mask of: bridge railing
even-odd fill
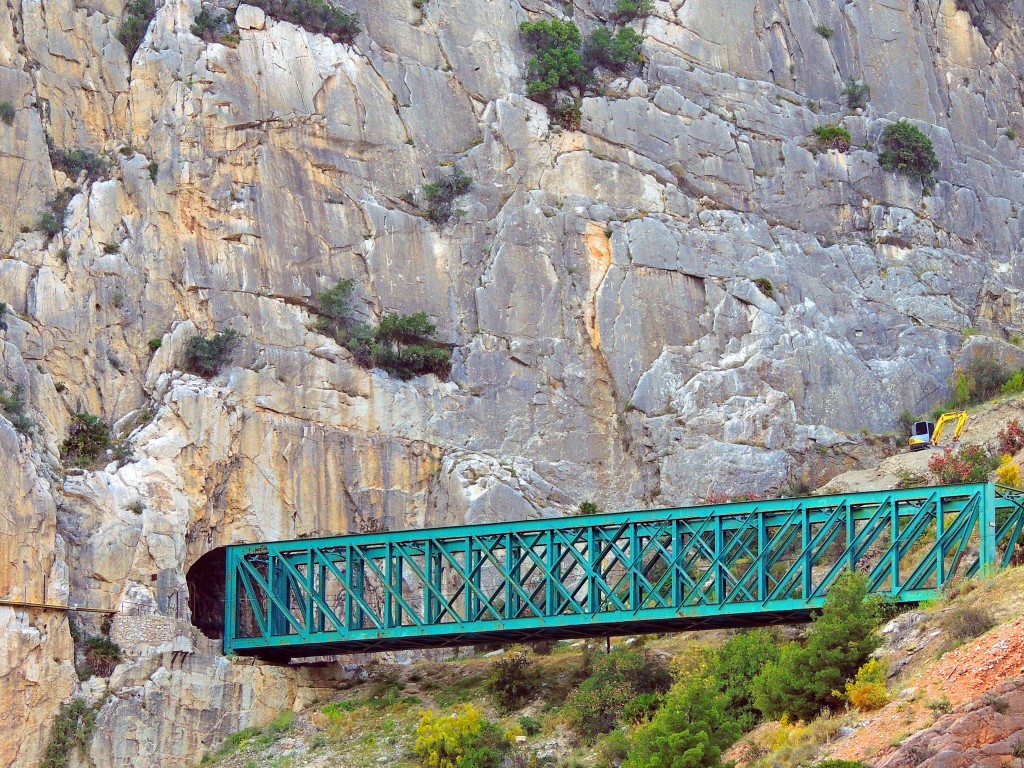
[[[553,637],[578,637],[663,629],[764,624],[798,617],[821,606],[829,586],[845,568],[866,572],[870,591],[907,603],[930,597],[952,579],[1009,563],[1024,526],[1024,499],[1021,492],[986,483],[640,511],[232,546],[227,550],[225,653],[284,656]]]

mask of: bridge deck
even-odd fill
[[[948,580],[1008,564],[1024,527],[1024,493],[989,483],[971,484],[738,503],[242,545],[228,547],[224,652],[278,659],[325,654],[771,624],[804,619],[822,605],[828,587],[845,568],[867,572],[871,591],[901,602],[914,602],[933,596]]]

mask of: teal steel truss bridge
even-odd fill
[[[822,606],[828,588],[845,568],[867,573],[870,591],[900,602],[915,602],[935,595],[949,581],[1010,564],[1024,528],[1024,492],[988,483],[958,485],[737,503],[241,545],[227,548],[224,652],[281,659],[311,655],[770,624],[803,619]]]

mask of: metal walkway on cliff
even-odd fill
[[[946,486],[724,504],[241,545],[228,547],[224,652],[278,659],[313,655],[772,624],[802,619],[822,605],[828,587],[845,568],[868,573],[870,590],[899,602],[915,602],[935,595],[948,581],[1009,564],[1024,526],[1024,492],[990,483]]]

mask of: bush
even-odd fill
[[[955,370],[950,382],[953,392],[951,399],[944,405],[943,409],[961,408],[982,403],[998,395],[1010,379],[1010,372],[998,361],[990,355],[982,355],[972,359],[968,364]]]
[[[870,767],[858,761],[838,760],[828,760],[813,764],[812,768],[868,768]]]
[[[584,501],[579,504],[577,513],[580,515],[590,515],[599,514],[603,512],[602,508],[597,504],[591,501]]]
[[[954,484],[986,481],[989,475],[999,464],[999,459],[980,446],[969,444],[963,446],[955,452],[951,449],[946,449],[933,455],[929,460],[928,468],[939,484]]]
[[[90,150],[82,149],[76,149],[70,150],[58,147],[54,143],[52,138],[47,134],[46,139],[51,166],[64,173],[69,177],[77,180],[82,173],[86,173],[85,181],[95,181],[102,177],[110,166],[106,160]]]
[[[931,140],[919,128],[904,120],[886,126],[882,134],[882,150],[878,155],[881,166],[886,169],[900,172],[927,183],[933,179],[934,173],[940,166]]]
[[[415,734],[414,750],[426,768],[501,768],[504,758],[510,747],[506,737],[497,726],[483,718],[481,711],[468,703],[459,706],[453,714],[447,716],[424,712]]]
[[[615,17],[623,21],[630,21],[634,19],[648,17],[653,11],[653,3],[649,0],[618,0],[616,7]]]
[[[9,101],[4,101],[0,103],[0,120],[9,126],[13,124],[16,114],[15,106]]]
[[[999,447],[1000,454],[1009,454],[1014,455],[1024,449],[1024,427],[1021,427],[1019,419],[1013,419],[998,433]]]
[[[857,671],[855,679],[846,683],[846,696],[851,705],[862,710],[875,710],[889,703],[889,696],[886,687],[887,667],[882,661],[871,659]]]
[[[337,42],[351,43],[361,31],[358,14],[345,12],[326,0],[252,0],[251,4],[261,8],[272,17],[298,25],[313,33],[322,34]]]
[[[519,718],[518,722],[524,733],[528,736],[533,736],[539,734],[541,730],[541,722],[534,718],[529,716],[523,716]]]
[[[778,662],[779,648],[771,629],[756,629],[736,635],[719,648],[714,659],[713,673],[721,693],[725,696],[727,710],[743,732],[748,731],[760,722],[760,714],[755,708],[753,684],[756,677],[766,666]]]
[[[847,151],[851,145],[851,135],[847,129],[834,123],[827,123],[817,127],[812,131],[817,138],[819,146],[826,149],[831,148],[835,149],[841,152]]]
[[[0,301],[0,330],[7,330],[8,328],[6,320],[6,317],[8,310],[6,303]]]
[[[444,223],[451,219],[457,212],[454,206],[454,200],[468,191],[473,181],[472,177],[466,174],[456,166],[452,169],[451,173],[441,178],[436,182],[426,184],[423,189],[427,202],[426,215],[428,219],[435,223]]]
[[[515,710],[531,699],[536,688],[536,664],[525,654],[514,650],[496,661],[488,684],[492,693],[500,705],[507,710]]]
[[[984,634],[997,625],[996,621],[991,612],[984,608],[969,606],[959,606],[952,609],[942,617],[941,624],[942,628],[957,642],[964,642]]]
[[[159,337],[154,337],[147,342],[147,346],[150,351],[155,352],[161,348],[162,344],[162,339]]]
[[[190,29],[191,33],[195,36],[208,41],[212,40],[216,31],[226,21],[226,16],[224,12],[216,8],[212,9],[202,6],[200,10],[196,15]]]
[[[1003,485],[1016,488],[1020,486],[1020,476],[1019,469],[1010,454],[1003,454],[1001,463],[996,470],[996,481]]]
[[[561,99],[548,109],[551,121],[567,130],[577,130],[581,127],[582,117],[582,113],[579,100],[571,99]]]
[[[662,706],[647,725],[642,726],[637,730],[623,768],[701,768],[721,765],[721,754],[741,735],[741,730],[727,708],[727,697],[717,689],[716,682],[704,661],[689,659],[691,671],[670,689]]]
[[[863,81],[854,80],[851,77],[841,93],[846,97],[849,109],[856,109],[866,107],[870,96],[870,87]]]
[[[627,725],[631,725],[649,721],[662,705],[664,698],[660,693],[641,693],[627,703],[623,710],[622,719]]]
[[[767,664],[762,672],[753,681],[755,707],[768,717],[777,718],[785,715],[797,719],[810,720],[823,709],[839,707],[843,702],[840,692],[881,643],[877,629],[879,621],[877,601],[867,600],[867,576],[847,571],[841,575],[830,588],[823,611],[814,619],[804,647],[793,641],[782,647],[778,661]]]
[[[230,359],[241,338],[240,334],[232,329],[227,329],[208,338],[201,335],[197,335],[190,338],[185,347],[183,365],[185,371],[207,378],[215,376]]]
[[[641,46],[644,38],[637,31],[630,27],[624,27],[614,34],[608,27],[601,26],[594,30],[588,38],[583,49],[584,66],[590,70],[600,65],[614,72],[620,72],[628,66],[642,62]]]
[[[23,435],[28,436],[34,428],[34,423],[27,412],[23,385],[17,385],[12,392],[8,393],[4,387],[0,386],[0,408],[15,430]]]
[[[84,655],[86,662],[94,674],[100,677],[108,677],[123,657],[121,648],[107,637],[99,636],[94,636],[86,639]]]
[[[628,703],[643,693],[664,693],[671,685],[671,675],[664,663],[648,653],[628,648],[618,647],[608,654],[594,660],[592,672],[569,697],[565,709],[571,724],[581,735],[589,736],[610,731],[616,724]]]
[[[1024,368],[1013,373],[1003,385],[1000,392],[1005,395],[1012,395],[1024,393]]]
[[[95,726],[96,709],[79,698],[61,705],[53,724],[40,768],[66,768],[71,762],[73,756],[77,754],[78,758],[85,758]]]
[[[125,8],[125,14],[116,36],[125,48],[129,61],[133,59],[135,54],[144,38],[149,25],[155,15],[156,10],[153,0],[130,0]]]
[[[820,24],[815,27],[815,31],[823,38],[827,40],[827,39],[831,38],[834,33],[834,30],[826,25]]]
[[[74,188],[67,188],[48,201],[47,205],[37,218],[36,228],[43,231],[51,238],[63,229],[67,208],[71,200],[78,191]]]
[[[387,312],[376,330],[361,325],[350,332],[346,345],[361,365],[371,368],[379,367],[402,380],[408,380],[416,376],[433,373],[445,378],[450,370],[450,350],[433,339],[436,327],[422,311],[411,315],[402,315]]]
[[[98,417],[86,412],[80,412],[73,415],[67,438],[61,444],[61,455],[64,462],[73,466],[84,467],[91,465],[101,458],[111,446],[110,427]]]
[[[520,23],[520,31],[527,46],[535,55],[529,59],[527,93],[531,98],[543,100],[559,89],[585,85],[590,79],[590,74],[584,64],[580,50],[582,39],[578,28],[573,22],[554,19]]]
[[[354,285],[353,279],[339,279],[333,288],[318,294],[319,314],[334,321],[344,323],[351,310],[351,302]]]

